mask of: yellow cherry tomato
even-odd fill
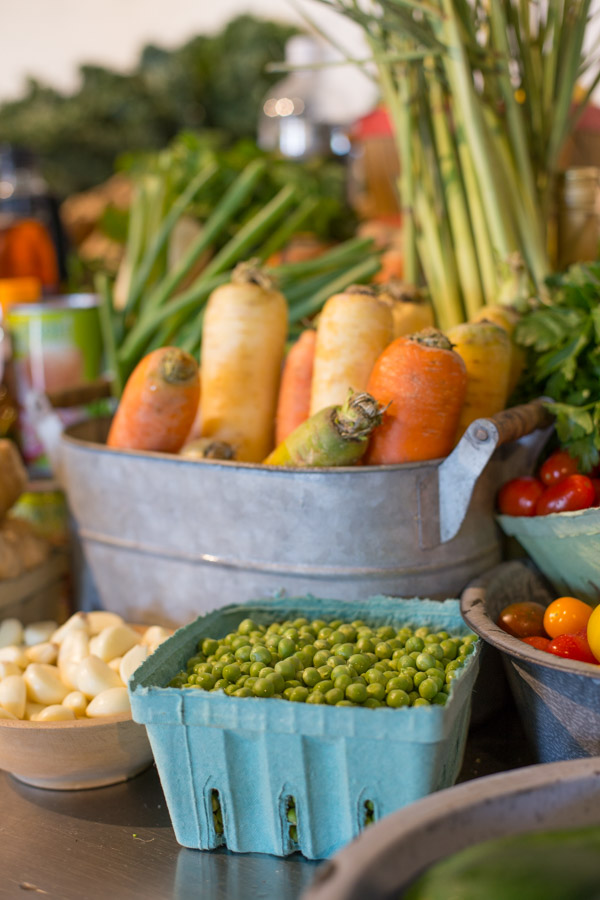
[[[585,629],[593,610],[591,606],[574,597],[565,596],[558,598],[549,604],[545,611],[543,623],[545,630],[551,639],[563,634],[572,634]]]
[[[600,604],[592,612],[587,624],[587,635],[588,643],[593,654],[600,663]]]

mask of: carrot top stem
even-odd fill
[[[416,333],[409,336],[409,339],[425,346],[441,349],[452,350],[453,344],[444,333],[437,329],[432,327],[428,327]]]
[[[238,263],[232,272],[230,282],[237,284],[255,284],[266,290],[273,290],[277,289],[277,284],[275,278],[260,267],[260,259],[254,258],[249,260]]]
[[[174,347],[167,350],[160,362],[159,367],[160,375],[164,381],[170,384],[181,384],[197,377],[197,373],[198,369],[197,364],[193,357],[179,348]]]
[[[338,432],[343,439],[349,441],[360,441],[368,437],[375,427],[381,423],[385,408],[379,405],[371,395],[365,392],[355,393],[351,392],[345,402],[339,407],[334,407],[331,414],[332,422]]]

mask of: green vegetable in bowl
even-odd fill
[[[171,680],[169,687],[199,689],[209,691],[222,690],[230,696],[271,698],[334,706],[362,706],[368,708],[445,705],[454,679],[473,651],[477,637],[472,634],[451,636],[447,631],[432,632],[426,627],[396,629],[389,625],[371,626],[359,619],[351,622],[298,619],[258,626],[252,619],[244,619],[235,631],[218,640],[207,638],[199,640],[197,653],[189,659],[186,668]]]
[[[598,900],[600,880],[600,826],[585,828],[519,835],[488,841],[466,849],[434,865],[401,896],[403,900],[514,900]]]

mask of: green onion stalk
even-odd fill
[[[356,0],[318,0],[361,26],[370,49],[383,100],[389,112],[400,163],[399,186],[407,279],[425,278],[441,328],[474,316],[486,304],[517,301],[533,291],[543,296],[552,265],[549,231],[557,180],[565,144],[600,78],[600,55],[584,48],[592,17],[590,0],[551,0],[535,3],[518,0]],[[588,86],[576,105],[574,98],[582,75]]]

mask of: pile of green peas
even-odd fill
[[[188,660],[186,670],[178,673],[168,685],[172,687],[219,691],[238,697],[272,697],[297,702],[335,706],[360,706],[370,708],[445,705],[454,679],[475,647],[476,634],[452,635],[445,631],[432,632],[426,627],[369,626],[363,620],[345,621],[298,618],[261,626],[248,617],[240,623],[237,630],[220,639],[206,638],[199,641],[197,654]]]

